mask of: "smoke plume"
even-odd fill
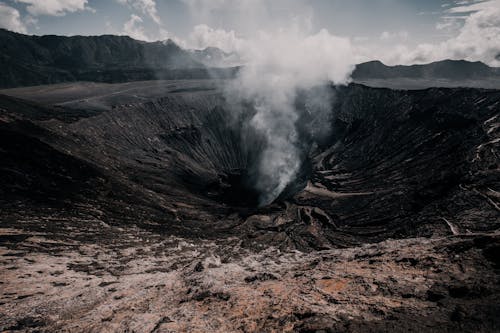
[[[300,115],[297,105],[297,97],[300,92],[305,92],[305,109],[313,120],[310,130],[312,135],[328,133],[329,124],[326,120],[331,113],[330,90],[315,88],[329,83],[346,84],[354,67],[354,57],[349,39],[335,36],[324,30],[312,35],[303,34],[297,28],[286,30],[280,29],[275,33],[260,32],[256,38],[244,40],[239,51],[245,62],[236,79],[228,84],[225,90],[226,97],[233,103],[251,105],[253,113],[247,125],[265,142],[257,162],[256,169],[255,189],[260,193],[260,205],[266,205],[274,201],[295,178],[301,167],[303,156],[298,128]]]

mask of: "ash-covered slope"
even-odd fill
[[[338,140],[312,159],[316,170],[312,178],[315,194],[325,189],[336,192],[360,194],[354,198],[338,198],[334,201],[324,198],[321,204],[316,196],[309,201],[335,217],[346,231],[356,237],[362,235],[379,237],[389,231],[390,237],[408,235],[431,234],[444,231],[452,224],[456,226],[457,232],[469,232],[498,229],[499,210],[496,205],[499,176],[498,163],[498,139],[499,95],[498,91],[467,89],[433,89],[405,92],[382,89],[369,89],[360,85],[338,90],[337,119],[334,132]]]
[[[349,245],[395,237],[425,236],[493,230],[499,227],[498,194],[499,187],[498,152],[499,92],[475,89],[431,89],[420,91],[394,91],[354,85],[332,89],[336,96],[332,111],[332,136],[318,143],[306,133],[313,120],[305,116],[300,121],[304,156],[302,172],[272,206],[256,208],[258,194],[253,187],[253,175],[263,143],[245,124],[245,118],[238,117],[216,89],[201,82],[198,88],[178,89],[163,98],[112,107],[98,113],[65,118],[61,107],[44,113],[54,116],[35,120],[24,103],[4,102],[3,131],[36,138],[45,148],[38,150],[46,161],[59,154],[83,167],[91,166],[95,172],[91,177],[107,179],[104,187],[90,186],[91,193],[79,195],[77,201],[67,200],[68,205],[91,202],[102,207],[104,214],[99,218],[114,223],[121,223],[121,209],[126,205],[136,224],[190,237],[218,237],[236,235],[249,245],[259,243],[287,248],[316,249]],[[16,160],[28,159],[30,151],[5,146],[2,151],[16,150],[16,156],[9,155],[10,164],[1,166],[7,171],[36,178],[41,176],[28,170],[15,170]],[[4,191],[16,193],[23,183],[4,183]],[[71,168],[65,168],[59,176],[73,179]],[[16,206],[6,203],[3,215],[14,211]],[[18,122],[31,124],[32,131],[18,126]],[[1,145],[11,145],[6,139]],[[108,191],[111,186],[120,191]]]

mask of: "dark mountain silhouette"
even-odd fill
[[[135,40],[127,36],[114,36],[110,35],[94,36],[75,36],[71,37],[50,35],[44,36],[29,36],[0,29],[0,65],[2,69],[0,76],[0,87],[12,87],[76,81],[117,82],[158,79],[205,78],[209,76],[203,64],[195,60],[190,52],[182,49],[172,41],[158,42],[149,43]]]
[[[490,67],[481,62],[471,62],[463,60],[444,60],[422,65],[411,65],[407,66],[403,65],[392,66],[388,66],[379,61],[371,61],[357,65],[352,75],[353,79],[370,79],[409,78],[420,78],[427,79],[438,78],[454,80],[462,79],[481,78],[494,77],[500,75],[500,69]]]

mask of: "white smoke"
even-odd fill
[[[195,49],[203,49],[207,47],[214,47],[218,48],[227,53],[234,52],[242,48],[240,45],[244,42],[237,37],[234,30],[228,31],[221,29],[214,29],[204,24],[199,25],[195,26],[189,36],[190,46]]]
[[[255,187],[261,193],[260,204],[265,205],[274,201],[297,175],[301,166],[301,155],[297,123],[299,115],[295,105],[297,92],[310,90],[314,87],[332,82],[336,84],[346,84],[354,67],[354,57],[349,39],[335,36],[324,30],[312,35],[303,34],[298,28],[286,30],[280,30],[275,33],[260,32],[255,39],[245,40],[239,51],[246,63],[234,81],[229,84],[226,90],[227,97],[234,102],[251,103],[255,113],[248,124],[265,140],[265,147],[260,156]],[[322,103],[316,99],[329,99],[328,94],[323,94],[311,99],[313,106],[328,105],[328,101]],[[310,112],[329,112],[331,108],[313,107]]]
[[[192,43],[198,48],[215,45],[227,52],[234,52],[238,54],[243,64],[235,80],[231,80],[226,86],[225,93],[228,100],[235,105],[234,110],[245,110],[247,105],[251,105],[251,118],[246,125],[259,139],[265,142],[252,174],[256,173],[255,188],[261,193],[260,204],[265,205],[275,200],[296,177],[301,167],[304,153],[300,136],[298,122],[302,122],[302,110],[298,110],[296,104],[298,94],[306,95],[306,110],[311,113],[310,118],[322,121],[310,121],[310,125],[323,128],[309,128],[312,133],[325,133],[329,124],[327,114],[331,114],[330,90],[315,88],[329,83],[342,84],[348,83],[355,61],[350,39],[334,36],[325,29],[312,33],[314,11],[307,1],[299,0],[183,0],[188,5],[199,24],[190,37]],[[222,30],[221,26],[232,27],[230,31]]]

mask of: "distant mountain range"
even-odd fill
[[[357,65],[355,70],[352,75],[353,80],[368,79],[415,78],[421,79],[438,78],[453,80],[493,77],[500,75],[500,68],[492,68],[481,62],[471,62],[463,60],[444,60],[428,64],[404,66],[405,65],[388,66],[379,61],[371,61]]]
[[[42,36],[29,36],[0,29],[0,83],[0,88],[5,88],[77,81],[112,82],[122,82],[161,79],[201,79],[215,76],[222,78],[232,77],[237,72],[238,56],[232,53],[226,53],[217,48],[210,47],[203,50],[184,50],[170,40],[162,42],[146,42],[135,40],[127,36],[104,35],[100,36],[75,36],[71,37],[50,35]],[[456,61],[447,60],[424,65],[400,66],[387,66],[378,60],[357,65],[352,75],[353,81],[363,83],[392,79],[447,80],[451,81],[466,80],[498,79],[500,75],[500,68],[492,68],[480,62]]]
[[[140,80],[194,78],[204,78],[209,77],[207,66],[195,58],[203,59],[203,53],[194,54],[190,51],[184,50],[171,41],[149,43],[135,40],[127,36],[104,35],[100,36],[77,36],[71,37],[50,35],[42,36],[29,36],[0,29],[0,66],[2,70],[0,74],[0,88],[12,87],[76,81],[121,82]],[[216,70],[216,74],[225,76],[226,70]]]

